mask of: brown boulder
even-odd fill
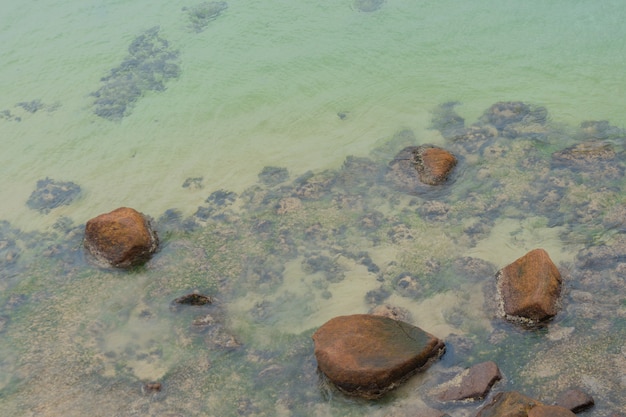
[[[109,213],[103,214],[89,220],[86,225],[84,246],[94,258],[96,262],[102,265],[108,265],[119,268],[128,268],[139,265],[147,261],[156,250],[158,246],[158,238],[156,232],[151,228],[150,221],[142,214],[131,208],[121,207]]]
[[[409,192],[415,192],[425,185],[429,185],[433,186],[440,185],[446,182],[451,172],[457,163],[457,158],[451,153],[444,149],[430,145],[424,145],[420,146],[410,146],[405,148],[399,152],[389,166],[390,170],[386,176],[395,186],[404,191]]]
[[[419,328],[404,322],[380,316],[365,314],[349,315],[332,318],[318,329],[313,336],[316,357],[319,369],[338,389],[347,394],[368,398],[378,398],[399,385],[416,372],[424,368],[443,353],[445,346],[442,341]]]
[[[450,381],[442,386],[443,391],[436,397],[441,401],[479,400],[484,398],[489,392],[494,383],[503,378],[497,365],[491,361],[476,364],[462,372]]]
[[[572,417],[576,415],[573,412],[566,408],[558,406],[542,405],[537,405],[531,409],[528,413],[528,417]]]
[[[531,398],[514,391],[509,392],[502,392],[495,395],[491,402],[481,408],[475,417],[527,417],[530,410],[541,403]]]
[[[446,181],[450,173],[457,163],[456,157],[451,153],[444,149],[432,146],[419,146],[420,152],[416,153],[418,158],[417,165],[418,173],[422,182],[429,185],[438,185]]]
[[[535,249],[499,271],[496,276],[498,291],[502,301],[505,315],[511,319],[521,319],[535,323],[546,320],[557,314],[559,297],[561,290],[561,275],[545,250],[541,249]]]

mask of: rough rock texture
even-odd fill
[[[476,415],[476,417],[527,417],[530,410],[541,403],[529,397],[523,395],[515,391],[509,392],[502,392],[495,395],[491,402],[484,406]]]
[[[319,368],[336,387],[347,394],[369,398],[378,398],[397,386],[414,373],[423,368],[443,353],[445,346],[442,341],[419,328],[404,322],[377,315],[359,314],[333,318],[318,329],[313,336],[315,347],[315,354]]]
[[[535,249],[499,271],[496,276],[500,296],[503,304],[504,312],[508,318],[514,319],[519,318],[525,319],[535,322],[540,322],[548,319],[557,314],[562,281],[560,273],[544,249]]]
[[[436,186],[445,183],[457,163],[457,158],[451,153],[444,149],[430,145],[424,145],[420,146],[409,146],[400,151],[389,165],[390,170],[387,175],[388,179],[401,190],[409,192],[413,192],[418,191],[421,186],[426,185]]]
[[[569,409],[558,406],[543,405],[539,405],[532,408],[528,413],[528,417],[572,417],[576,415],[571,411]]]
[[[503,378],[499,369],[495,362],[489,361],[475,365],[468,369],[462,372],[450,381],[442,386],[443,390],[437,397],[440,401],[445,401],[478,400],[482,399],[487,395],[494,383]]]
[[[588,394],[584,392],[577,389],[571,389],[560,394],[556,401],[556,405],[566,408],[570,410],[575,413],[583,411],[593,406],[595,402],[593,398]]]
[[[552,154],[552,160],[554,165],[559,167],[563,166],[568,167],[583,168],[588,167],[593,169],[597,169],[597,164],[614,160],[616,157],[616,153],[612,144],[608,142],[600,141],[586,141]]]
[[[86,225],[84,246],[95,259],[99,263],[119,268],[128,268],[139,265],[147,261],[158,248],[158,238],[156,232],[152,228],[149,220],[142,214],[131,208],[121,207],[109,213],[103,214],[89,220]]]
[[[457,165],[457,159],[453,154],[444,149],[432,146],[420,146],[420,151],[417,155],[419,159],[417,167],[421,181],[430,185],[438,185],[446,181],[453,168]]]

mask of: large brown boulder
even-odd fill
[[[338,389],[345,393],[366,398],[378,398],[399,385],[416,372],[424,368],[443,353],[445,346],[443,342],[434,336],[413,325],[386,317],[367,314],[348,315],[332,318],[318,329],[313,336],[316,357],[319,369]]]
[[[457,159],[453,154],[446,150],[432,145],[423,145],[421,146],[409,146],[400,151],[389,165],[389,171],[386,177],[398,188],[407,192],[419,192],[424,185],[435,186],[444,184],[448,179],[453,169],[457,163]]]
[[[535,249],[499,271],[496,276],[498,290],[503,306],[506,317],[513,320],[518,319],[535,323],[547,320],[557,314],[562,281],[560,273],[544,249]]]
[[[103,214],[89,220],[86,224],[84,246],[99,265],[121,268],[128,268],[139,265],[147,261],[157,249],[158,245],[157,233],[152,229],[149,219],[141,213],[131,208],[121,207],[109,213]]]

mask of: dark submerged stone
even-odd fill
[[[72,182],[68,182],[58,181],[47,178],[38,181],[36,190],[32,192],[27,202],[27,206],[32,209],[37,210],[45,214],[49,213],[53,209],[60,206],[70,204],[81,194],[81,187]]]
[[[210,1],[206,2],[203,2],[194,6],[182,8],[187,14],[191,30],[197,33],[201,32],[207,27],[210,22],[220,16],[220,14],[228,8],[228,4],[226,2],[218,1]]]
[[[100,79],[103,83],[102,87],[91,95],[95,96],[94,105],[94,111],[96,115],[109,120],[119,120],[128,115],[132,107],[146,91],[163,91],[168,80],[178,77],[180,73],[179,60],[179,52],[171,48],[168,41],[159,35],[159,27],[157,26],[146,31],[134,39],[128,49],[129,54],[119,66],[111,70],[109,75]]]
[[[363,12],[372,12],[376,11],[381,8],[384,3],[384,0],[355,0],[354,5],[357,10]]]

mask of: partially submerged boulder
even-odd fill
[[[527,417],[529,411],[534,407],[542,403],[515,391],[510,392],[503,392],[496,394],[490,402],[480,409],[480,410],[476,415],[476,417],[501,417],[505,416],[510,417]]]
[[[495,383],[502,378],[499,368],[494,362],[489,361],[474,365],[470,368],[465,370],[446,383],[441,386],[441,392],[437,395],[437,399],[444,402],[451,401],[476,400],[482,400],[489,392]]]
[[[445,349],[443,341],[419,328],[407,323],[381,316],[366,314],[353,315],[336,317],[327,322],[317,330],[313,336],[316,357],[319,369],[339,390],[345,393],[370,399],[378,398],[399,385],[416,372],[424,368],[441,355]]]
[[[121,207],[109,213],[103,214],[89,220],[86,225],[84,246],[95,259],[98,264],[120,268],[128,268],[145,263],[157,249],[159,241],[156,231],[152,229],[149,219],[141,213],[131,208]]]
[[[510,319],[536,323],[550,319],[558,313],[562,281],[560,273],[544,249],[535,249],[499,271],[496,276],[498,290],[505,316]]]
[[[432,145],[423,145],[419,146],[409,146],[400,151],[389,165],[390,169],[386,177],[400,189],[407,192],[415,192],[425,185],[435,186],[444,184],[448,179],[453,169],[457,163],[457,159],[453,154],[446,150]]]

